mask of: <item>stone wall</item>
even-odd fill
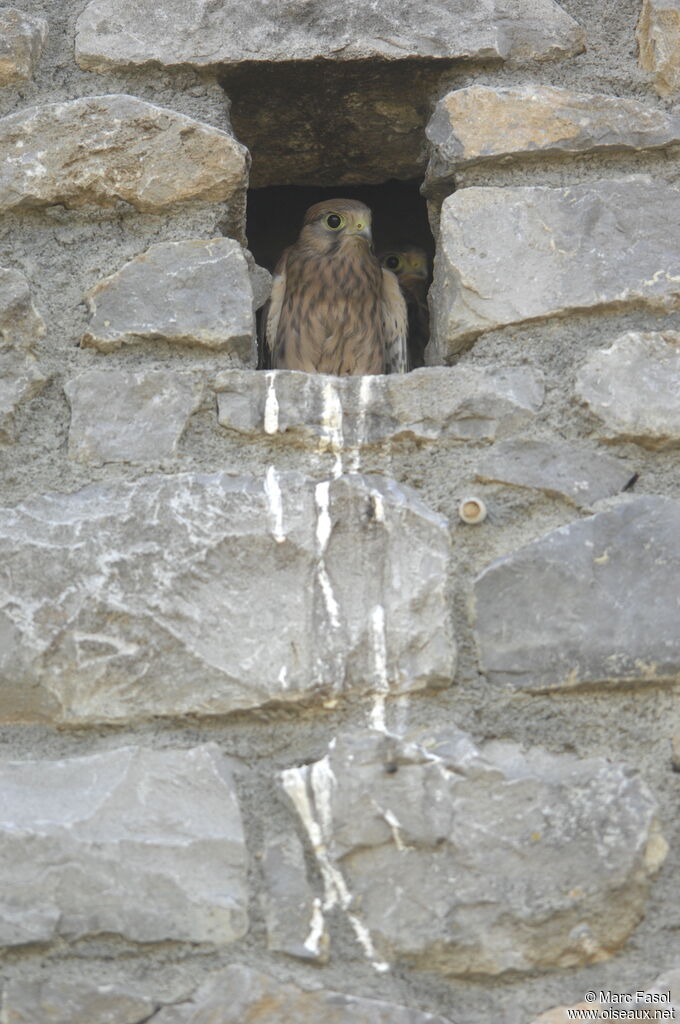
[[[680,158],[680,13],[675,0],[454,0],[294,3],[290,0],[20,0],[0,12],[0,726],[1,1024],[527,1024],[564,1021],[588,991],[668,1008],[680,999],[678,783],[680,768]],[[338,379],[256,370],[255,314],[268,295],[269,275],[247,251],[247,186],[378,186],[392,177],[422,180],[436,246],[428,365],[406,376]]]

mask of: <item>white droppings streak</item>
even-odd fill
[[[268,386],[265,405],[264,418],[264,430],[266,434],[274,434],[278,432],[279,428],[279,405],[275,388],[275,371],[270,371],[266,375]]]
[[[324,554],[331,534],[332,526],[330,511],[329,481],[324,481],[316,485],[315,492],[315,498],[318,512],[316,533],[319,556],[318,576],[327,610],[332,627],[336,629],[340,627],[340,612],[325,565]]]
[[[372,489],[370,493],[373,504],[374,514],[375,521],[379,523],[385,523],[385,509],[383,497],[377,490]]]
[[[278,678],[278,682],[282,689],[287,689],[289,684],[287,678],[287,666],[282,666],[279,673]]]
[[[265,481],[265,491],[268,500],[270,516],[272,523],[272,534],[278,544],[284,542],[286,538],[283,526],[283,516],[282,495],[276,471],[274,467],[270,466],[267,471]]]
[[[321,905],[321,901],[318,897],[313,900],[313,906],[312,917],[310,923],[310,932],[304,943],[304,948],[317,957],[320,952],[320,942],[324,934],[325,922]]]
[[[381,732],[386,732],[385,709],[385,699],[389,689],[387,674],[387,665],[384,609],[382,605],[376,605],[371,611],[371,631],[373,652],[375,696],[370,716],[370,723],[372,728]]]
[[[336,478],[343,474],[342,454],[344,446],[343,425],[343,411],[340,397],[331,379],[325,379],[322,392],[323,404],[321,419],[322,436],[321,441],[321,450],[334,452],[336,457],[333,469],[333,477]]]
[[[281,774],[284,789],[293,803],[307,832],[322,875],[325,896],[323,908],[319,908],[319,915],[323,923],[322,909],[328,911],[339,905],[345,911],[360,944],[375,970],[382,973],[391,969],[388,963],[377,959],[369,931],[357,915],[349,911],[352,898],[341,872],[331,861],[328,848],[332,835],[332,817],[331,796],[336,780],[331,768],[328,754],[322,759],[310,766],[284,770]],[[315,933],[313,917],[312,930],[305,946]]]
[[[359,472],[361,464],[361,448],[366,442],[366,416],[367,410],[370,405],[372,396],[372,383],[374,379],[372,375],[362,375],[359,387],[359,413],[357,425],[357,430],[356,443],[353,449],[351,472]]]
[[[329,493],[330,485],[330,481],[324,481],[316,485],[315,492],[315,498],[318,511],[316,535],[320,554],[324,554],[331,532],[332,524],[330,516],[330,497]]]

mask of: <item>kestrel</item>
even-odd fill
[[[272,367],[339,375],[381,374],[387,372],[404,372],[408,369],[407,348],[408,314],[395,274],[381,267],[372,250],[371,210],[360,201],[334,198],[311,206],[306,212],[300,234],[294,245],[285,250],[276,267],[269,306],[266,312],[265,338],[270,351]]]
[[[410,367],[415,368],[424,365],[424,351],[429,339],[429,314],[427,302],[428,280],[429,276],[428,259],[424,250],[408,243],[403,243],[381,254],[380,263],[395,274],[407,304],[408,316],[408,347]]]

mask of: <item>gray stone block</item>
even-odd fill
[[[30,349],[34,341],[45,334],[45,323],[33,305],[29,283],[23,274],[13,269],[0,268],[0,351],[7,348],[22,349]]]
[[[6,1024],[145,1024],[158,1006],[149,999],[133,995],[122,987],[107,985],[96,986],[85,983],[38,980],[9,981],[3,992],[2,1003]]]
[[[374,731],[337,736],[323,760],[283,772],[283,785],[307,829],[327,888],[325,907],[339,906],[348,916],[367,956],[380,968],[398,962],[448,975],[487,975],[584,965],[617,953],[643,912],[650,881],[666,855],[667,845],[656,827],[654,800],[644,783],[625,766],[601,758],[581,759],[496,741],[478,750],[470,738],[448,727],[433,731],[426,747]]]
[[[11,443],[14,439],[14,416],[20,405],[38,395],[49,379],[31,353],[33,343],[45,333],[45,324],[32,302],[29,284],[24,275],[14,269],[0,268],[0,443]]]
[[[386,0],[379,6],[368,6],[358,0],[319,0],[312,11],[290,0],[258,0],[246,8],[237,0],[201,1],[197,8],[178,0],[91,0],[76,22],[76,58],[81,67],[99,71],[118,66],[158,63],[167,65],[188,64],[201,67],[252,61],[353,60],[371,58],[448,57],[505,60],[528,60],[570,56],[584,49],[584,34],[574,20],[553,0],[479,0],[472,6],[464,0]]]
[[[99,370],[92,368],[66,383],[64,389],[71,407],[71,418],[69,432],[69,455],[79,461],[100,463],[157,461],[175,456],[178,443],[191,415],[199,406],[203,393],[203,383],[195,373],[167,370],[141,370],[136,372],[111,369]]]
[[[0,443],[11,443],[15,438],[15,414],[21,405],[40,394],[49,379],[47,374],[42,370],[34,357],[27,353],[21,353],[10,351],[0,351]]]
[[[212,715],[270,704],[324,699],[350,690],[365,694],[403,693],[451,682],[455,661],[446,591],[450,541],[446,520],[424,507],[414,492],[382,478],[353,475],[321,484],[295,473],[277,473],[272,466],[265,479],[188,473],[91,486],[74,494],[50,494],[0,512],[0,715],[4,721],[114,722],[180,714]]]
[[[240,245],[231,238],[157,243],[123,266],[119,271],[97,283],[85,296],[91,319],[81,343],[105,351],[145,340],[161,340],[176,344],[200,346],[212,350],[226,350],[240,361],[253,365],[256,361],[254,299],[248,263]]]
[[[271,832],[267,834],[262,853],[262,864],[264,887],[261,898],[263,905],[267,935],[267,948],[306,960],[324,962],[328,959],[329,938],[321,907],[321,900],[314,892],[307,877],[303,846],[293,831],[283,834]]]
[[[526,368],[448,367],[421,368],[409,374],[342,378],[289,371],[271,371],[265,374],[232,370],[219,375],[216,381],[219,423],[225,428],[250,436],[283,435],[351,457],[362,446],[400,439],[478,441],[505,437],[530,423],[543,403],[544,386],[541,374]]]
[[[653,73],[654,87],[659,95],[665,98],[675,97],[680,89],[680,3],[676,0],[643,0],[636,32],[639,51],[639,63],[644,70]]]
[[[640,176],[561,188],[542,187],[465,188],[444,200],[432,294],[432,338],[426,354],[429,364],[453,361],[457,353],[480,334],[500,327],[566,315],[571,312],[639,308],[669,312],[680,305],[680,190]]]
[[[676,682],[680,677],[680,635],[678,610],[680,599],[680,502],[657,496],[642,496],[562,527],[492,563],[477,578],[474,585],[474,618],[482,671],[493,681],[531,690],[573,689],[582,686]]]
[[[109,207],[121,199],[143,212],[157,212],[179,202],[194,200],[213,202],[241,201],[247,185],[248,151],[229,134],[209,125],[126,94],[88,97],[27,108],[0,119],[0,212],[18,208],[42,207],[60,204],[70,207],[90,205]]]
[[[481,457],[476,474],[477,478],[484,481],[494,481],[543,490],[549,495],[561,497],[579,508],[587,508],[597,501],[622,491],[634,476],[634,471],[623,462],[587,448],[559,442],[548,442],[526,439],[518,439],[500,443]]]
[[[435,186],[452,179],[457,168],[500,159],[506,164],[508,160],[534,155],[552,155],[621,150],[653,149],[680,142],[680,119],[677,115],[618,96],[578,93],[564,89],[538,85],[495,87],[476,85],[450,92],[438,102],[426,132],[430,147],[430,160],[426,176],[427,186]]]
[[[216,975],[202,986],[186,1004],[162,1009],[153,1019],[154,1024],[242,1024],[246,1021],[267,1024],[453,1024],[442,1017],[392,1003],[350,995],[318,987],[305,989],[291,982],[283,982],[245,966],[233,965]]]
[[[0,766],[3,803],[0,815],[0,863],[5,884],[0,901],[0,944],[9,946],[110,933],[138,942],[180,941],[228,944],[243,936],[247,930],[246,851],[236,795],[228,766],[215,744],[184,750],[147,750],[137,747],[121,748],[104,753],[58,761],[3,761]]]
[[[595,351],[590,354],[578,373],[576,381],[576,392],[601,422],[595,433],[604,441],[633,441],[647,448],[662,449],[680,445],[680,334],[672,331],[643,333],[630,332],[617,338],[609,348]]]
[[[31,79],[38,63],[47,37],[48,25],[44,19],[27,14],[13,7],[1,7],[0,12],[0,88]]]

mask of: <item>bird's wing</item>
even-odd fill
[[[282,255],[274,271],[271,294],[263,313],[264,329],[264,337],[272,359],[275,353],[276,340],[281,312],[286,289],[286,268],[288,249]]]
[[[408,316],[406,303],[399,286],[397,277],[389,270],[383,268],[382,307],[382,313],[385,348],[385,373],[404,373],[409,371],[408,344]]]

